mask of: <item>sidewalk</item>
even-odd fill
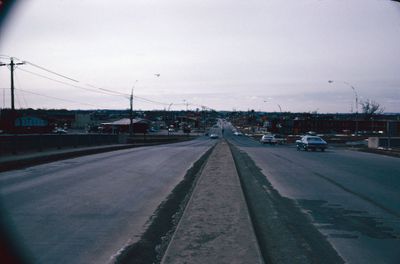
[[[202,173],[185,210],[162,261],[163,264],[176,263],[263,263],[262,258],[251,222],[232,155],[228,145],[225,141],[220,141],[211,155]]]

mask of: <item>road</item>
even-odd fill
[[[15,234],[22,246],[28,249],[28,256],[35,263],[107,263],[119,250],[139,237],[145,226],[146,222],[160,204],[183,177],[192,164],[216,142],[203,137],[192,141],[157,146],[123,150],[87,156],[50,163],[21,170],[11,171],[0,174],[0,191],[3,210],[14,228]]]
[[[348,263],[400,263],[400,191],[400,160],[396,158],[352,151],[342,148],[331,148],[324,152],[311,152],[297,151],[294,145],[280,146],[263,145],[247,137],[235,136],[229,130],[233,128],[227,123],[225,131],[226,138],[250,156],[275,189],[284,197],[294,200],[304,213],[310,216],[314,225],[327,239],[340,256]]]

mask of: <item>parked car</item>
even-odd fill
[[[279,135],[271,134],[266,134],[265,136],[264,134],[260,140],[260,142],[263,144],[268,144],[266,143],[273,145],[278,144],[282,144],[286,142],[286,140],[283,136]]]
[[[240,133],[242,132],[236,131],[235,130],[234,135],[238,136],[242,136],[244,134]]]
[[[303,150],[307,151],[310,150],[314,151],[318,149],[319,149],[324,152],[327,147],[328,146],[326,141],[325,141],[321,138],[317,136],[303,136],[300,140],[296,140],[297,151],[298,150]]]

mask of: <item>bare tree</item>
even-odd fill
[[[366,119],[371,119],[374,115],[378,114],[382,114],[384,111],[384,106],[383,108],[380,104],[373,100],[367,99],[368,100],[361,101],[360,104],[362,109],[362,113],[364,114]]]

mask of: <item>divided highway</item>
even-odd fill
[[[182,179],[186,171],[216,142],[204,137],[191,141],[164,145],[123,150],[81,157],[32,167],[24,169],[0,173],[0,191],[3,215],[15,226],[14,233],[23,247],[29,249],[28,256],[35,263],[107,263],[113,255],[125,246],[139,238],[147,221],[159,205]]]
[[[248,178],[252,187],[246,192],[264,192],[265,195],[255,196],[258,205],[254,207],[249,203],[251,211],[259,205],[267,205],[271,210],[262,211],[267,217],[263,218],[274,222],[268,234],[255,228],[258,241],[263,241],[262,235],[270,236],[265,245],[273,246],[262,252],[267,263],[274,259],[281,259],[281,263],[310,263],[324,260],[323,251],[314,250],[321,244],[321,249],[332,248],[324,263],[387,263],[400,263],[400,163],[398,158],[389,157],[337,148],[330,148],[325,152],[313,152],[297,151],[294,145],[271,146],[261,144],[247,137],[234,135],[230,123],[219,121],[223,129],[215,128],[218,135],[226,138],[233,146],[236,165],[241,178],[257,174],[255,178]],[[144,230],[146,222],[160,204],[181,180],[190,166],[218,141],[202,136],[196,140],[174,144],[123,150],[93,155],[46,164],[25,169],[0,173],[0,191],[2,206],[8,213],[9,220],[14,223],[16,235],[24,247],[29,249],[31,258],[38,263],[106,263],[126,245],[136,241]],[[265,226],[271,223],[261,222]],[[237,263],[246,263],[245,259]]]

